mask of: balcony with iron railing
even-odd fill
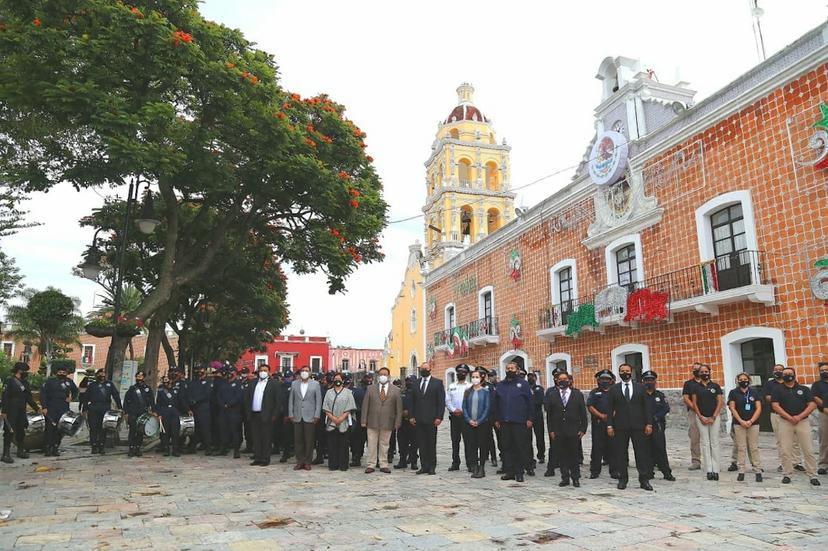
[[[498,317],[492,316],[473,321],[465,324],[454,326],[450,328],[435,332],[433,336],[433,344],[436,351],[444,351],[449,349],[451,340],[455,334],[466,339],[470,346],[484,346],[490,344],[498,344],[500,340],[498,329]]]
[[[744,250],[717,257],[713,260],[625,285],[614,284],[577,299],[543,308],[539,312],[539,326],[538,337],[552,342],[556,336],[574,333],[568,329],[570,316],[577,316],[578,332],[583,329],[601,332],[606,326],[636,324],[649,321],[668,321],[673,313],[689,311],[718,315],[720,305],[746,301],[772,306],[775,302],[775,288],[767,272],[764,252]]]

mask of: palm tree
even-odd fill
[[[80,344],[79,338],[84,321],[79,311],[80,300],[76,298],[69,297],[56,288],[48,287],[43,291],[29,288],[20,293],[26,305],[12,305],[7,308],[7,319],[13,328],[8,334],[26,344],[35,344],[39,354],[50,362],[53,358],[63,356],[71,344]]]
[[[126,285],[121,292],[120,309],[121,313],[135,311],[140,305],[143,297],[140,291],[134,286]],[[89,313],[88,319],[111,318],[114,312],[114,298],[112,294],[108,292],[102,299],[103,304],[98,308]],[[134,350],[131,338],[128,344],[130,361],[134,359]]]

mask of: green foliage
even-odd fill
[[[25,305],[13,305],[8,307],[7,320],[15,328],[7,334],[24,342],[36,344],[41,355],[45,358],[61,357],[71,350],[70,345],[78,341],[78,336],[83,326],[83,320],[78,311],[79,300],[66,296],[57,289],[50,287],[43,291],[32,289],[25,290],[22,295],[26,301]]]
[[[51,371],[55,371],[59,368],[62,367],[66,369],[67,373],[71,374],[75,372],[76,368],[76,364],[75,360],[66,358],[52,360],[50,368]]]
[[[16,265],[13,259],[0,250],[0,305],[4,304],[18,292],[22,278]]]
[[[0,350],[0,383],[4,383],[7,378],[11,376],[11,370],[13,366],[14,362],[10,357],[6,356],[4,352]]]

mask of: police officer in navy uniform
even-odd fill
[[[410,424],[413,396],[413,386],[416,381],[416,376],[412,375],[406,378],[401,394],[402,404],[403,404],[402,423],[397,432],[397,436],[399,452],[399,462],[393,467],[396,469],[403,469],[410,466],[412,470],[418,470],[418,452],[415,428]]]
[[[492,431],[492,435],[489,439],[490,445],[490,450],[491,464],[494,468],[498,466],[498,455],[502,460],[502,448],[500,430],[493,421],[490,425]],[[491,397],[492,401],[491,406],[493,414],[495,410],[497,397],[495,392],[497,381],[497,371],[493,369],[487,370],[481,366],[477,366],[483,378],[483,385],[487,387],[491,393]],[[503,474],[503,470],[499,470],[496,474]],[[483,462],[484,458],[481,458],[481,463]]]
[[[189,407],[193,411],[195,423],[195,437],[190,444],[193,453],[198,442],[202,445],[206,456],[213,455],[212,428],[212,406],[214,387],[214,383],[207,378],[207,369],[203,365],[198,367],[196,371],[198,379],[191,382],[188,389]]]
[[[40,399],[42,412],[46,416],[45,439],[45,456],[60,456],[59,448],[62,438],[59,425],[59,421],[62,415],[70,410],[70,402],[78,397],[78,389],[74,382],[67,377],[67,369],[64,364],[59,363],[52,366],[53,376],[48,378],[41,387]]]
[[[617,478],[617,473],[614,467],[614,455],[611,450],[610,441],[606,431],[609,412],[609,391],[613,381],[613,373],[609,370],[605,369],[596,373],[597,387],[590,391],[587,401],[587,407],[591,415],[591,429],[592,447],[590,459],[590,479],[597,479],[601,472],[603,464],[608,464],[611,478]]]
[[[12,375],[5,381],[0,406],[0,415],[4,419],[3,436],[3,445],[2,462],[7,463],[13,463],[10,453],[10,445],[13,438],[17,449],[16,454],[18,458],[28,459],[29,455],[24,445],[25,431],[29,421],[26,412],[27,403],[34,411],[41,411],[33,398],[27,381],[29,366],[22,362],[16,362],[12,369]]]
[[[650,406],[653,412],[653,431],[649,438],[649,454],[650,466],[649,475],[650,479],[654,478],[654,470],[656,466],[662,473],[664,480],[675,481],[670,468],[666,447],[666,415],[671,411],[665,395],[656,388],[657,382],[657,374],[652,370],[642,373],[642,381],[645,388],[645,399],[650,401]]]
[[[117,409],[121,411],[122,405],[119,393],[111,381],[106,381],[105,369],[100,369],[95,372],[95,380],[88,383],[86,390],[80,397],[79,409],[85,416],[89,426],[91,450],[91,454],[105,454],[105,445],[106,435],[103,425],[103,418],[106,412],[110,410],[113,400]]]
[[[244,448],[241,453],[252,453],[250,425],[250,419],[246,410],[243,406],[242,411],[242,435],[244,443]],[[250,381],[249,371],[246,367],[239,370],[237,379],[242,389],[243,396],[246,394]]]
[[[178,401],[177,397],[174,393],[173,385],[168,374],[161,377],[159,388],[157,391],[156,404],[154,410],[161,418],[162,427],[160,448],[164,456],[170,456],[171,452],[174,457],[180,457],[180,417],[181,413],[178,408]]]
[[[533,410],[534,412],[533,425],[537,461],[542,464],[545,462],[546,446],[544,419],[544,389],[541,385],[537,384],[537,373],[532,372],[527,374],[527,380],[533,395]]]
[[[244,394],[242,383],[237,380],[237,374],[235,369],[231,367],[224,370],[225,378],[222,384],[217,388],[217,399],[220,410],[219,421],[221,440],[221,448],[218,455],[226,455],[229,449],[233,449],[233,457],[237,459],[241,457],[240,452],[241,442],[242,414]]]
[[[129,430],[128,442],[129,446],[128,457],[142,456],[142,451],[141,447],[143,442],[144,434],[143,430],[137,424],[137,418],[146,413],[150,413],[156,415],[154,410],[155,406],[155,402],[150,388],[145,383],[145,374],[140,371],[135,374],[135,382],[126,392],[123,404]]]
[[[519,378],[517,364],[511,361],[506,367],[506,379],[498,384],[495,391],[496,399],[495,419],[500,428],[503,444],[503,462],[504,474],[500,480],[514,480],[518,482],[524,482],[524,471],[529,465],[529,458],[527,454],[527,443],[533,423],[532,393],[527,382]]]

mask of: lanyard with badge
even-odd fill
[[[751,393],[749,388],[744,394],[744,400],[745,402],[744,407],[744,411],[749,413],[752,409],[752,405],[750,399]]]

